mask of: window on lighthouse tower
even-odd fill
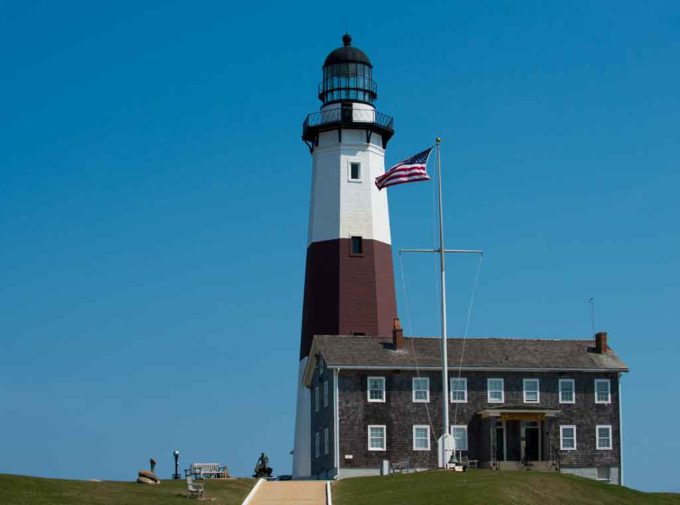
[[[361,180],[361,164],[357,162],[351,162],[350,165],[350,180],[354,181],[358,181]]]
[[[354,256],[359,256],[363,255],[363,241],[362,237],[358,236],[352,236],[350,239],[350,254]]]

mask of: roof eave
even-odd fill
[[[487,371],[510,372],[592,372],[590,373],[604,372],[625,373],[629,372],[629,368],[622,368],[618,367],[610,368],[590,368],[568,367],[468,367],[448,366],[449,371]],[[331,369],[354,370],[418,370],[437,371],[441,370],[441,366],[419,366],[387,365],[349,365],[326,363],[326,367]]]

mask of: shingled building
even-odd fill
[[[614,483],[620,483],[621,467],[620,377],[628,369],[607,344],[607,333],[598,333],[595,340],[550,340],[495,338],[448,339],[451,424],[448,428],[453,437],[457,454],[478,467],[497,470],[516,469],[561,471]],[[379,474],[383,459],[418,470],[438,468],[437,439],[441,434],[441,371],[440,338],[405,338],[396,329],[392,338],[360,336],[315,336],[304,376],[305,383],[311,390],[312,474],[320,479]]]

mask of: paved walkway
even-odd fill
[[[261,484],[249,505],[326,505],[325,481],[266,481]]]

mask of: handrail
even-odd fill
[[[353,109],[349,115],[340,108],[335,108],[327,110],[308,114],[303,124],[303,129],[305,130],[310,127],[315,127],[328,124],[339,123],[349,123],[372,124],[389,129],[393,129],[393,117],[370,108],[364,109]]]

